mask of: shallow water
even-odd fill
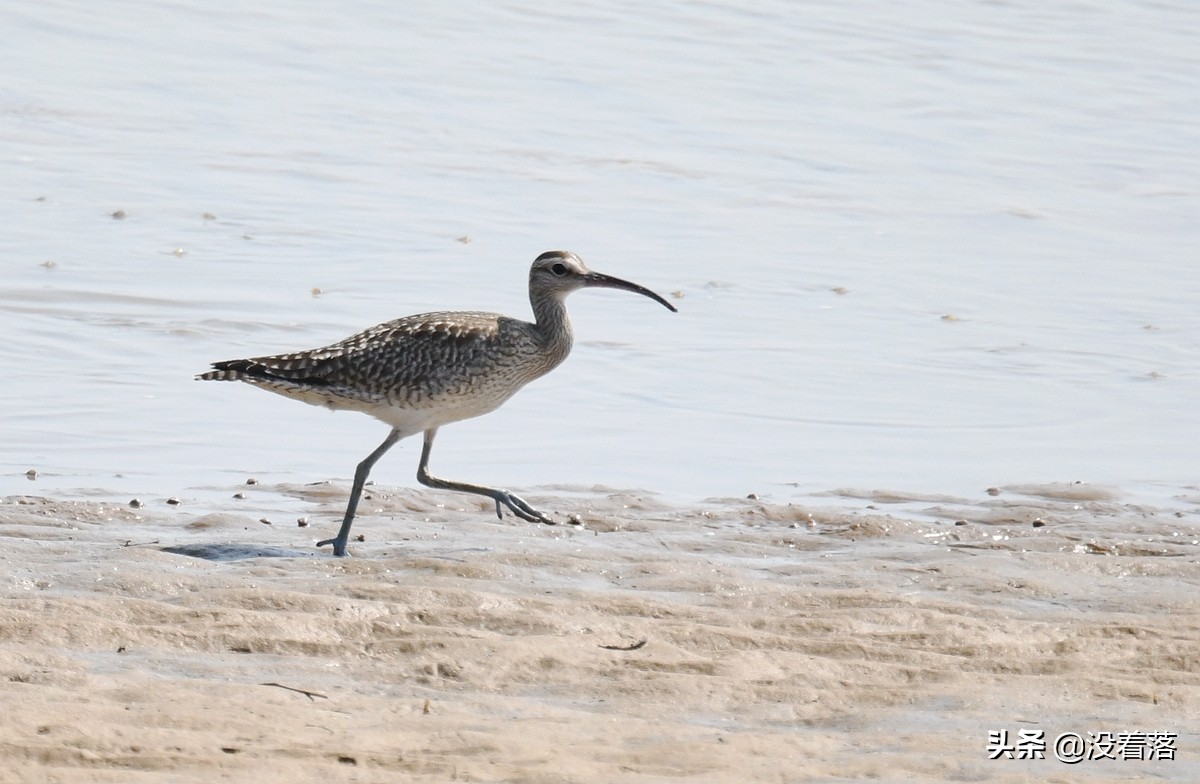
[[[264,3],[237,17],[205,5],[43,3],[7,14],[0,107],[4,154],[0,362],[10,369],[0,410],[0,491],[167,496],[256,475],[274,481],[343,480],[386,431],[358,415],[331,415],[240,387],[195,384],[190,377],[217,359],[317,346],[397,315],[452,307],[524,314],[527,263],[545,248],[571,247],[596,268],[681,297],[675,316],[628,294],[587,292],[572,297],[578,344],[570,362],[490,416],[444,429],[433,460],[441,474],[523,488],[555,483],[642,488],[679,501],[752,492],[788,499],[839,488],[979,494],[989,485],[1085,481],[1154,503],[1194,488],[1200,456],[1200,274],[1194,262],[1200,239],[1200,106],[1192,99],[1200,67],[1193,45],[1200,19],[1190,3],[1079,5],[757,3],[750,7],[664,3],[653,10],[603,0],[546,11],[540,4],[391,6]],[[411,485],[416,449],[407,443],[377,467],[380,482]]]

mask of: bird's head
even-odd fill
[[[659,295],[637,284],[607,275],[590,271],[577,255],[570,251],[554,250],[540,254],[533,263],[530,274],[530,286],[531,294],[536,292],[549,293],[560,299],[579,288],[592,287],[612,288],[634,292],[655,300],[673,312],[678,311],[675,307]]]

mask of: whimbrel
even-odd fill
[[[529,295],[536,322],[530,323],[496,314],[479,312],[436,312],[406,317],[381,324],[326,347],[300,352],[212,363],[212,370],[196,376],[197,380],[241,381],[290,398],[336,410],[356,410],[375,417],[392,427],[385,440],[358,465],[343,521],[336,537],[319,542],[317,546],[332,545],[335,556],[344,556],[353,519],[365,483],[374,464],[399,440],[423,431],[424,441],[416,479],[426,486],[487,496],[495,502],[497,515],[503,519],[503,507],[525,521],[553,524],[551,519],[508,490],[439,478],[429,474],[428,463],[433,442],[440,426],[492,412],[528,383],[562,364],[572,347],[573,333],[565,307],[565,296],[587,286],[621,289],[647,296],[674,312],[676,308],[659,295],[639,285],[590,271],[576,254],[566,251],[547,251],[536,258],[530,270]]]

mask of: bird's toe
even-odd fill
[[[516,516],[528,522],[542,523],[552,525],[557,524],[552,519],[532,506],[515,494],[505,492],[497,498],[497,513],[500,514],[502,503]]]
[[[333,547],[333,556],[344,557],[347,555],[346,542],[336,538],[320,541],[316,544],[317,548],[332,545]]]

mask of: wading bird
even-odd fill
[[[498,517],[504,508],[525,521],[554,524],[553,520],[507,490],[439,478],[429,474],[428,463],[433,442],[441,426],[494,411],[529,382],[549,372],[565,360],[574,340],[565,304],[567,294],[587,286],[620,289],[647,296],[674,312],[676,308],[656,293],[631,282],[590,271],[576,254],[556,249],[537,256],[530,269],[529,294],[535,321],[531,323],[497,314],[478,312],[437,312],[411,316],[383,323],[336,343],[308,351],[212,363],[212,369],[195,377],[199,380],[240,381],[300,401],[333,409],[359,411],[373,416],[392,427],[386,439],[357,466],[346,512],[338,534],[317,546],[332,545],[335,556],[345,556],[349,534],[363,487],[374,464],[400,439],[423,432],[424,441],[416,479],[426,486],[487,496],[495,502]]]

